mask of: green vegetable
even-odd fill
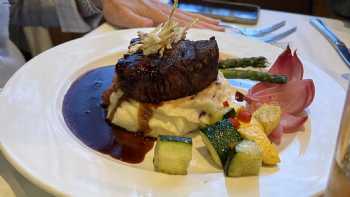
[[[224,119],[230,118],[231,117],[232,118],[236,116],[236,112],[234,108],[231,109],[231,110],[224,115]]]
[[[155,149],[153,162],[155,171],[171,174],[179,175],[183,175],[187,174],[187,170],[190,162],[192,158],[192,138],[173,136],[160,135],[157,140],[157,143]]]
[[[261,167],[262,165],[262,155],[261,150],[260,150],[258,145],[254,142],[252,141],[244,140],[238,144],[235,148],[235,150],[231,151],[225,165],[225,172],[226,176],[233,177],[247,176],[251,176],[258,175]]]
[[[228,69],[221,69],[220,71],[222,72],[225,77],[225,78],[234,79],[247,79],[272,83],[278,83],[280,84],[287,83],[288,79],[288,77],[284,75],[274,75],[267,72],[262,72],[250,70],[246,70]]]
[[[228,155],[228,154],[232,148],[233,149],[242,139],[240,135],[228,119],[223,119],[215,124],[205,128],[201,129],[200,135],[201,135],[203,141],[206,146],[211,157],[215,163],[216,164],[220,167],[224,165]]]
[[[242,68],[251,66],[252,67],[257,67],[261,68],[267,67],[267,59],[264,57],[251,57],[247,58],[231,58],[219,61],[219,68],[225,69],[228,68],[233,68],[242,67]]]

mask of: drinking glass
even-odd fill
[[[349,85],[345,102],[343,110],[342,118],[340,128],[338,135],[337,144],[334,157],[332,166],[328,182],[327,188],[324,194],[325,197],[350,197],[350,85]]]

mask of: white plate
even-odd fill
[[[309,62],[303,60],[305,67],[305,77],[314,79],[316,87],[316,96],[314,101],[307,111],[310,116],[310,120],[306,126],[306,131],[291,135],[285,135],[281,147],[281,163],[275,168],[263,168],[260,177],[225,178],[222,173],[210,166],[195,148],[189,176],[172,176],[152,171],[151,157],[152,150],[147,156],[143,163],[135,165],[126,164],[99,153],[85,146],[70,132],[63,119],[61,111],[63,97],[70,84],[82,74],[95,67],[116,63],[116,52],[125,50],[131,37],[135,36],[137,29],[114,32],[94,37],[79,39],[56,47],[34,58],[15,74],[6,85],[0,98],[0,120],[1,128],[0,132],[1,148],[7,158],[16,169],[39,186],[55,194],[62,194],[78,196],[232,196],[308,196],[316,194],[324,188],[329,170],[344,99],[344,90],[333,80],[327,75]],[[281,53],[281,49],[259,42],[242,37],[208,31],[193,30],[188,34],[190,39],[207,39],[215,34],[220,50],[240,57],[245,56],[266,56],[271,63]]]

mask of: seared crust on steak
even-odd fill
[[[210,40],[191,41],[187,40],[182,40],[175,44],[172,49],[165,50],[162,57],[157,54],[145,56],[141,53],[128,54],[119,60],[116,66],[118,88],[121,88],[126,95],[138,101],[146,103],[158,103],[162,101],[171,100],[195,94],[208,86],[209,84],[217,79],[219,52],[216,40],[213,36]]]

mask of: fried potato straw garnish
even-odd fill
[[[152,31],[148,33],[146,33],[139,31],[138,33],[139,41],[132,44],[129,48],[128,53],[130,54],[135,53],[139,51],[142,51],[144,55],[148,55],[160,53],[158,54],[163,57],[164,50],[172,48],[172,44],[176,43],[183,39],[185,39],[187,30],[193,26],[198,20],[198,19],[193,20],[190,24],[184,27],[179,26],[177,22],[172,20],[172,16],[173,16],[177,7],[178,1],[179,0],[175,0],[173,6],[172,10],[167,21],[164,23],[162,23],[158,26]]]

